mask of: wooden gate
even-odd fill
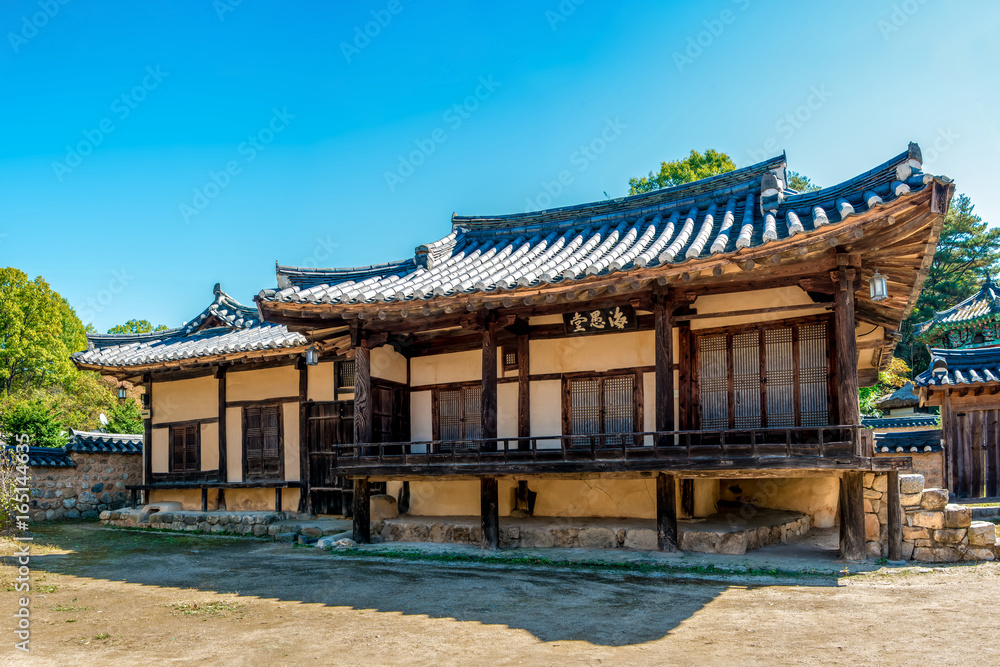
[[[307,418],[307,444],[309,456],[309,508],[312,513],[351,515],[353,496],[352,482],[344,477],[336,475],[336,445],[353,443],[353,401],[332,401],[328,402],[313,402],[306,404]]]
[[[950,490],[960,498],[1000,497],[1000,410],[960,410],[953,407],[950,412],[946,409],[944,416],[945,425],[946,477]]]

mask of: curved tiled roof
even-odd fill
[[[203,358],[243,352],[300,347],[308,343],[301,334],[291,332],[283,325],[263,322],[256,309],[242,304],[226,293],[216,283],[213,302],[198,315],[182,327],[140,334],[88,334],[88,350],[72,354],[72,360],[79,365],[87,367],[117,367],[124,368],[164,362]]]
[[[80,431],[71,429],[71,438],[64,448],[69,452],[92,453],[108,453],[141,454],[143,446],[143,434],[111,434],[100,432]]]
[[[876,453],[914,453],[937,452],[942,451],[942,432],[939,428],[935,430],[927,430],[900,432],[879,433],[874,436],[874,445]]]
[[[929,340],[938,330],[945,330],[959,326],[968,326],[1000,315],[1000,288],[991,279],[987,279],[977,293],[954,306],[941,312],[936,312],[930,320],[914,325],[914,336],[924,340]]]
[[[383,265],[341,269],[308,269],[277,266],[278,289],[263,290],[256,299],[261,302],[350,304],[410,302],[444,296],[496,292],[603,276],[638,268],[676,265],[697,259],[734,254],[798,235],[806,235],[925,189],[935,178],[920,172],[920,149],[912,143],[908,151],[865,173],[833,187],[801,194],[785,189],[785,156],[707,179],[619,199],[529,213],[489,217],[453,216],[451,232],[441,240],[418,247],[413,258]]]
[[[866,417],[862,418],[862,425],[870,429],[893,429],[922,427],[931,427],[939,425],[939,417],[936,415],[924,414],[915,414],[897,417]]]
[[[75,463],[66,451],[64,447],[41,447],[31,446],[28,452],[28,465],[31,467],[57,467],[61,468],[72,467],[76,467]],[[6,445],[5,448],[9,450],[15,450],[14,445]]]
[[[931,348],[931,366],[914,379],[917,386],[953,386],[1000,382],[1000,347],[990,347],[988,348],[958,349],[949,349]]]
[[[914,386],[912,382],[906,382],[902,387],[885,396],[875,401],[879,409],[890,409],[912,407],[919,405],[919,398],[914,391]]]

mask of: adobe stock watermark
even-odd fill
[[[56,178],[60,182],[82,164],[83,160],[102,144],[106,137],[116,130],[115,117],[120,122],[125,120],[163,81],[170,74],[161,70],[159,65],[146,67],[146,73],[139,84],[113,100],[109,108],[114,117],[108,116],[99,121],[96,128],[82,130],[83,139],[72,145],[67,145],[64,161],[52,161],[52,167]]]
[[[936,133],[932,142],[928,144],[921,143],[922,164],[926,173],[926,166],[935,164],[938,159],[945,153],[949,151],[957,142],[960,137],[950,126],[946,128],[939,128]]]
[[[272,108],[272,115],[267,124],[238,145],[235,152],[243,159],[234,159],[227,161],[220,171],[209,171],[207,180],[202,186],[193,188],[193,193],[190,202],[180,202],[179,207],[180,216],[186,224],[194,217],[199,215],[232,183],[232,179],[242,173],[244,166],[251,163],[274,141],[276,136],[286,129],[290,120],[295,119],[297,115],[289,113],[284,107],[280,110]]]
[[[673,61],[679,73],[683,73],[685,67],[689,66],[704,53],[706,49],[710,48],[724,32],[727,26],[732,25],[738,19],[738,13],[730,9],[721,10],[716,18],[703,20],[702,25],[704,29],[688,37],[684,51],[674,51],[672,55]],[[751,0],[730,0],[736,6],[740,12],[744,11],[751,5]]]
[[[351,42],[342,41],[339,46],[347,63],[351,63],[353,58],[358,55],[371,44],[373,39],[377,38],[390,24],[395,16],[399,15],[405,8],[400,0],[389,0],[385,8],[371,11],[372,20],[355,26]]]
[[[15,504],[13,509],[16,513],[13,517],[13,539],[17,544],[11,560],[17,567],[13,591],[22,595],[17,599],[16,610],[13,615],[16,625],[14,632],[15,638],[14,649],[30,652],[31,623],[30,596],[31,589],[30,546],[33,539],[29,534],[31,479],[29,464],[30,437],[25,434],[17,436],[13,454],[8,451],[0,452],[3,462],[3,480],[5,486],[13,486]]]
[[[39,10],[29,15],[22,16],[20,29],[16,32],[10,31],[7,35],[8,40],[15,54],[19,53],[20,49],[36,36],[60,11],[61,7],[67,5],[71,0],[40,0],[37,4]]]
[[[613,119],[607,117],[600,133],[588,142],[582,145],[569,156],[569,164],[576,169],[562,169],[553,180],[542,180],[541,189],[534,197],[527,197],[525,201],[526,205],[525,212],[540,210],[551,207],[554,202],[575,179],[574,173],[582,173],[599,157],[606,152],[610,144],[614,143],[628,127],[618,116]]]
[[[568,20],[575,12],[577,8],[585,2],[585,0],[561,0],[554,10],[550,9],[545,11],[544,15],[550,26],[553,31],[557,30],[560,24]]]
[[[233,12],[244,0],[213,0],[213,7],[220,21],[224,21],[227,14]]]
[[[814,113],[821,109],[834,94],[824,84],[819,86],[811,86],[808,94],[803,103],[778,118],[774,125],[774,129],[779,135],[767,138],[759,149],[748,149],[748,154],[754,162],[759,162],[777,154],[781,149],[780,139],[787,141],[800,129],[813,118]]]
[[[892,35],[900,31],[928,0],[904,0],[903,2],[895,3],[891,6],[891,12],[886,16],[878,20],[876,25],[884,41],[888,41]]]
[[[324,237],[317,236],[315,240],[316,244],[312,252],[300,262],[298,266],[306,268],[313,268],[326,267],[330,266],[330,260],[335,250],[339,248],[340,244],[333,241],[330,235]]]
[[[104,288],[97,291],[96,295],[88,298],[84,302],[83,307],[76,309],[81,321],[88,322],[93,322],[98,314],[102,312],[114,302],[116,296],[122,293],[135,278],[126,268],[111,271],[111,277]]]
[[[415,149],[404,155],[399,153],[397,168],[393,171],[385,170],[384,177],[390,192],[395,192],[396,188],[407,180],[449,137],[446,127],[437,127],[424,138],[414,139]],[[493,79],[493,75],[479,76],[478,83],[472,94],[445,110],[441,119],[451,131],[457,131],[472,114],[480,108],[481,103],[489,99],[501,84]]]

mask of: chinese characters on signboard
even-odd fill
[[[635,330],[637,326],[635,310],[630,306],[624,305],[611,308],[587,309],[563,314],[564,323],[567,335],[573,335],[603,333],[611,333],[628,330]]]

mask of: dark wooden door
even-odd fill
[[[961,410],[953,408],[944,414],[945,424],[947,479],[951,491],[961,498],[997,497],[1000,493],[1000,410]]]
[[[307,424],[307,450],[309,454],[310,511],[320,514],[334,514],[351,515],[353,496],[352,482],[336,474],[337,446],[353,443],[353,401],[332,401],[328,402],[314,402],[306,404]]]

